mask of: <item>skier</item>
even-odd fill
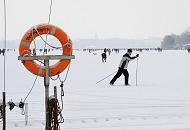
[[[135,55],[137,56],[131,57],[132,51],[132,49],[128,49],[126,54],[124,54],[119,65],[119,68],[116,74],[110,82],[110,85],[113,85],[116,80],[123,74],[125,77],[125,85],[130,85],[128,84],[129,74],[127,68],[129,61],[130,61],[138,57],[139,55],[140,54]]]

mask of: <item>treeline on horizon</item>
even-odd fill
[[[189,28],[184,31],[184,32],[179,35],[173,34],[167,35],[164,37],[162,42],[161,43],[161,48],[164,49],[190,49],[190,26]]]

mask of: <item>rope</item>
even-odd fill
[[[59,75],[57,75],[57,77],[55,79],[51,77],[50,78],[54,81],[56,81],[59,77]]]
[[[52,0],[50,0],[50,9],[48,21],[48,25],[50,22],[51,18],[52,6]]]
[[[47,42],[47,38],[46,36],[46,40],[42,37],[36,28],[34,26],[34,28],[39,36],[40,36],[41,40],[50,47],[56,49],[60,49],[65,46],[70,45],[71,47],[71,43],[69,42],[67,42],[64,46],[60,47],[56,47],[51,45]]]
[[[49,11],[50,9],[48,20],[48,25],[50,22],[51,18],[52,6],[52,0],[50,0],[50,4]],[[46,43],[47,41],[48,37],[47,39],[48,35],[46,33]]]
[[[38,77],[38,74],[35,78],[35,79],[31,88],[24,100],[23,102],[25,103],[26,100],[31,93],[34,87]],[[36,50],[36,46],[35,41],[33,35],[33,28],[32,31],[32,36],[34,43],[35,48]],[[40,67],[42,63],[39,61],[40,63]]]
[[[44,43],[53,48],[58,49],[63,48],[61,47],[55,47],[51,45],[47,42],[47,37],[46,35],[46,40],[43,40],[45,39],[41,36],[36,28],[34,28],[37,32],[41,39],[42,39]],[[44,47],[44,49],[45,49],[45,48]]]
[[[24,100],[24,102],[25,102],[27,98],[28,98],[32,91],[34,87],[38,77],[38,75],[36,75],[35,79],[31,88]],[[50,23],[51,13],[52,4],[52,0],[51,0],[50,7],[50,11],[48,21],[48,25]],[[47,41],[46,43],[45,41],[44,50],[46,47]],[[32,38],[33,36],[33,30],[32,31]],[[43,52],[43,57],[45,53],[46,52]],[[40,65],[40,67],[42,63],[41,61]],[[33,29],[37,30],[36,28]],[[4,1],[5,1],[6,0],[4,0]],[[34,43],[35,45],[35,42]],[[36,48],[36,45],[35,46]]]
[[[6,26],[7,26],[6,15],[6,0],[4,0],[4,85],[3,89],[5,93],[6,85],[6,35],[7,31]]]
[[[69,65],[68,66],[68,67],[65,78],[63,81],[61,79],[59,74],[58,76],[59,80],[62,84],[63,83],[66,81],[70,68],[71,61]]]
[[[37,80],[38,76],[36,76],[32,86],[30,90],[25,98],[23,102],[25,103],[26,100],[32,91],[34,87]]]
[[[36,28],[34,28],[40,37],[44,41],[45,45],[47,45],[53,48],[52,48],[59,49],[63,47],[54,47],[54,46],[52,46],[47,42],[47,39],[46,39],[46,41],[44,40],[44,38],[39,34],[38,30]],[[52,80],[56,81],[58,78],[60,82],[65,82],[67,78],[70,67],[70,65],[71,63],[69,64],[69,66],[68,66],[68,70],[67,70],[65,79],[63,81],[60,79],[60,75],[58,75],[58,77],[56,79],[54,79],[50,77]],[[71,43],[68,42],[63,46],[64,47],[64,46],[70,45],[72,48]],[[47,37],[46,38],[47,38]],[[45,49],[45,48],[44,48]]]
[[[48,101],[49,111],[50,120],[47,122],[50,122],[50,130],[56,130],[60,129],[59,123],[65,122],[64,121],[61,111],[62,113],[63,107],[63,100],[62,98],[64,95],[63,87],[62,88],[61,93],[62,108],[60,110],[60,107],[57,99],[50,100]],[[34,27],[34,28],[40,37],[44,42],[45,43],[44,48],[45,49],[47,45],[53,48],[59,49],[62,47],[55,47],[50,45],[47,41],[47,36],[49,35],[46,35],[46,40],[44,40],[42,36],[39,33],[37,29],[37,28]],[[70,63],[65,77],[66,78],[62,81],[59,74],[56,79],[51,78],[54,80],[60,79],[59,80],[62,84],[62,86],[63,86],[63,81],[64,82],[66,81],[70,67]],[[32,91],[36,82],[36,81],[38,77],[38,75],[37,75],[29,92],[24,100],[24,103]],[[51,18],[52,2],[52,0],[49,1],[51,1],[50,5],[50,9],[48,23],[49,25]],[[70,45],[72,44],[68,42],[68,43],[65,44],[66,47],[66,45]],[[32,38],[33,36],[33,28],[32,30]],[[43,51],[43,57],[44,55],[45,51],[44,53]],[[40,67],[41,65],[43,63],[40,63]],[[35,49],[36,49],[36,45],[35,45]],[[35,43],[35,42],[34,40],[34,45]]]
[[[67,70],[65,78],[63,81],[61,79],[59,74],[56,79],[53,80],[55,80],[59,79],[59,80],[61,83],[60,88],[61,86],[61,96],[60,94],[61,98],[61,109],[59,103],[57,99],[55,101],[58,103],[53,103],[54,105],[53,107],[55,108],[52,108],[51,103],[49,107],[50,107],[50,115],[51,129],[54,130],[60,130],[60,128],[59,123],[63,123],[64,121],[64,119],[62,115],[63,107],[63,102],[64,90],[63,88],[64,84],[63,84],[66,80],[68,76],[68,73],[70,69],[70,64],[72,63],[70,63]]]
[[[59,123],[63,123],[64,120],[61,112],[63,110],[60,110],[60,107],[57,99],[56,98],[52,98],[54,99],[50,99],[48,102],[49,110],[50,115],[49,113],[50,121],[50,130],[60,130],[60,128]]]
[[[50,126],[50,130],[57,130],[58,129],[58,125],[57,116],[58,118],[57,111],[57,102],[58,102],[56,98],[52,99],[51,98],[48,102],[49,110]]]

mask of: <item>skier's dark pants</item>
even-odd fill
[[[114,83],[117,79],[118,78],[123,74],[125,77],[125,85],[128,85],[129,74],[127,70],[128,69],[123,69],[119,68],[117,73],[116,74],[110,82],[111,84],[115,84]]]

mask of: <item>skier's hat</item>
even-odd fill
[[[132,49],[128,49],[127,52],[132,52]]]

